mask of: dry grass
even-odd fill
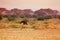
[[[31,19],[28,23],[28,25],[24,25],[19,23],[14,22],[17,20],[10,22],[6,22],[8,23],[4,22],[6,21],[0,22],[0,29],[3,28],[29,28],[42,29],[53,29],[60,28],[60,20],[56,19],[49,19],[51,20],[41,21],[31,21]]]
[[[60,40],[60,20],[56,19],[49,19],[51,20],[43,21],[33,21],[29,20],[32,22],[28,22],[28,25],[26,25],[20,24],[15,22],[17,21],[12,22],[8,22],[10,21],[6,22],[4,21],[3,23],[1,20],[0,25],[0,40]],[[22,29],[22,30],[21,31],[21,29]],[[35,29],[35,30],[34,31],[34,29]],[[41,31],[41,29],[42,29],[42,30]]]

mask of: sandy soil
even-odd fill
[[[60,40],[60,30],[58,29],[52,29],[40,30],[28,29],[22,29],[22,30],[18,28],[11,28],[7,29],[0,29],[0,40]]]

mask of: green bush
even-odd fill
[[[47,15],[49,16],[45,16],[44,19],[51,19],[53,17],[51,16]]]
[[[8,20],[11,21],[15,20],[15,16],[8,16]]]
[[[46,16],[41,16],[36,19],[42,21],[45,20],[53,18],[52,17],[48,15]]]
[[[43,21],[44,19],[44,17],[40,16],[42,17],[38,17],[37,20],[39,21]]]

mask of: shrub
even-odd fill
[[[3,15],[4,18],[7,18],[9,16],[7,15]]]
[[[0,20],[2,20],[2,16],[0,14]]]
[[[47,16],[46,15],[44,19],[51,19],[52,17],[48,15]]]
[[[48,15],[46,16],[41,16],[36,19],[42,21],[40,20],[44,21],[43,20],[51,19],[53,17]]]
[[[60,19],[60,15],[58,15],[58,19]]]
[[[44,17],[40,16],[42,17],[38,17],[37,20],[39,21],[43,21],[44,19]]]
[[[16,26],[18,25],[12,24],[8,26],[12,27],[10,28],[20,28]]]
[[[37,26],[32,26],[33,29],[37,28],[35,27]]]
[[[8,16],[8,20],[11,21],[15,20],[15,16]]]

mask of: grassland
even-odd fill
[[[22,24],[24,23],[19,23],[22,19],[17,20],[17,19],[13,21],[9,21],[5,19],[1,20],[0,23],[0,29],[3,28],[19,28],[23,29],[26,28],[39,29],[53,29],[60,28],[59,25],[60,27],[60,20],[58,19],[51,19],[42,21],[38,21],[34,19],[30,18],[28,22],[27,21],[27,25]]]
[[[51,19],[42,21],[38,21],[34,19],[31,18],[31,20],[30,18],[27,25],[21,24],[18,22],[22,20],[23,19],[18,19],[17,21],[17,19],[13,21],[9,21],[5,19],[1,20],[0,21],[0,40],[60,40],[60,20],[58,19]]]

